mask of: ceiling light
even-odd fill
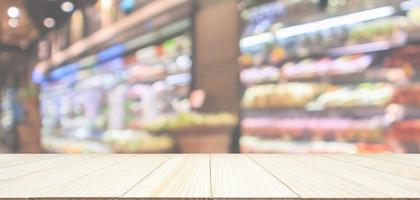
[[[55,26],[55,20],[52,18],[45,18],[43,21],[43,25],[48,28],[51,28]]]
[[[16,28],[19,24],[19,20],[14,18],[12,18],[8,20],[8,25],[12,28]]]
[[[15,18],[19,17],[20,13],[19,9],[17,7],[11,6],[13,7],[9,7],[7,11],[7,13],[10,18]]]
[[[62,3],[61,6],[61,10],[68,13],[73,11],[74,9],[74,5],[73,3],[69,1],[66,1]]]

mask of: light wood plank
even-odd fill
[[[8,167],[22,164],[26,163],[39,161],[42,160],[54,158],[60,156],[59,154],[0,154],[0,168]]]
[[[210,163],[208,154],[182,154],[180,155],[175,155],[172,157],[124,195],[122,196],[125,198],[139,198],[143,199],[158,198],[173,198],[188,199],[192,198],[196,199],[203,198],[207,199],[211,197],[210,174]]]
[[[377,159],[385,160],[385,161],[398,163],[410,166],[412,166],[420,168],[420,158],[419,154],[364,154],[364,156],[366,156]]]
[[[410,179],[397,176],[391,174],[378,171],[336,160],[331,159],[331,158],[314,155],[286,155],[290,158],[302,162],[303,165],[310,165],[315,167],[318,169],[346,179],[366,187],[374,191],[376,191],[393,198],[415,198],[420,197],[420,182]]]
[[[213,198],[221,199],[230,198],[252,198],[257,199],[272,198],[283,199],[298,198],[298,195],[268,172],[244,155],[240,154],[211,154],[211,176],[212,194]]]
[[[14,198],[23,199],[27,198],[36,199],[116,199],[121,198],[134,199],[260,199],[321,198],[325,199],[336,198],[379,198],[383,199],[402,198],[418,199],[420,192],[419,169],[415,164],[420,159],[420,155],[384,154],[376,155],[245,155],[236,154],[160,155],[18,155],[0,155],[0,162],[4,167],[0,169],[0,198],[7,199]]]
[[[319,170],[311,165],[306,165],[281,155],[272,155],[250,154],[248,156],[280,180],[287,185],[301,197],[304,198],[385,198],[390,197],[383,194],[365,187],[354,182],[332,174],[325,171]]]
[[[82,155],[71,154],[67,155],[62,155],[55,157],[49,158],[51,159],[36,160],[36,162],[23,163],[23,164],[11,166],[9,167],[0,168],[0,181],[29,174],[49,169],[56,167],[70,164],[74,162],[77,162],[81,160],[85,160],[93,157],[96,155]]]
[[[54,185],[61,184],[82,177],[111,165],[127,159],[135,155],[104,155],[85,160],[61,167],[57,167],[52,169],[42,171],[28,175],[24,176],[17,177],[4,181],[0,181],[0,198],[27,198],[36,197],[37,192],[45,188],[50,187]]]
[[[418,168],[396,162],[390,162],[385,160],[379,159],[375,159],[370,157],[357,155],[324,155],[333,159],[339,160],[352,164],[357,165],[368,168],[393,174],[395,175],[404,177],[420,181],[420,168]]]
[[[87,198],[99,197],[104,198],[119,197],[121,196],[139,182],[160,165],[166,161],[170,156],[169,154],[165,155],[150,155],[139,155],[128,159],[77,179],[72,180],[68,182],[57,184],[41,190],[36,193],[36,197],[49,197],[72,198],[70,197]]]

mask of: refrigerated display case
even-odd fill
[[[1,91],[0,108],[0,143],[6,147],[8,151],[15,151],[19,149],[18,140],[17,125],[22,119],[23,115],[21,105],[16,101],[17,97],[17,90],[13,88],[6,88]]]
[[[241,1],[248,6],[241,14],[243,21],[243,35],[240,41],[241,55],[238,60],[241,69],[240,74],[241,82],[245,89],[242,100],[241,111],[241,132],[240,147],[242,152],[314,153],[318,152],[337,153],[394,152],[420,152],[420,142],[417,121],[420,117],[416,91],[419,79],[418,70],[419,64],[414,55],[420,49],[418,31],[420,27],[418,21],[419,5],[417,1],[363,1],[356,4],[349,1],[289,1],[285,0],[259,4],[255,1]],[[297,12],[305,9],[305,16],[299,16]]]
[[[127,16],[107,27],[88,27],[92,24],[97,25],[94,18],[84,20],[89,36],[54,54],[49,60],[41,62],[35,68],[32,75],[33,81],[39,84],[41,89],[42,133],[42,143],[47,152],[119,152],[123,153],[138,152],[186,152],[184,146],[193,146],[187,152],[197,152],[203,147],[197,141],[206,143],[208,138],[214,138],[212,133],[223,133],[224,148],[217,147],[218,142],[207,145],[214,149],[223,149],[222,152],[228,152],[230,139],[230,127],[236,124],[236,117],[228,113],[198,113],[191,104],[190,93],[193,88],[192,74],[194,65],[193,52],[193,2],[189,1],[138,1],[144,3],[138,11],[129,12],[118,17]],[[97,42],[116,30],[120,31],[107,41]],[[191,138],[202,134],[206,136],[198,140]],[[183,138],[193,142],[185,145]],[[93,7],[87,7],[83,11],[97,9]],[[153,12],[149,12],[149,8],[153,8]],[[55,66],[56,62],[63,66]],[[143,19],[145,15],[151,18]]]
[[[172,152],[174,143],[168,134],[153,134],[145,130],[146,125],[165,115],[172,115],[178,112],[187,111],[188,106],[182,106],[188,97],[191,80],[191,36],[186,32],[141,48],[103,63],[99,63],[88,68],[78,69],[68,73],[62,74],[64,68],[59,68],[50,72],[50,78],[55,80],[41,85],[41,107],[43,119],[42,142],[46,151],[61,152]],[[100,59],[100,55],[105,55],[106,50],[96,56]]]

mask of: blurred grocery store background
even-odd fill
[[[391,152],[420,153],[420,0],[146,0],[0,0],[0,7],[0,152],[25,153],[224,153],[376,153]]]

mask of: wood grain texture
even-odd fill
[[[368,168],[389,173],[399,176],[408,178],[420,181],[420,168],[418,168],[400,163],[396,162],[390,162],[380,159],[375,159],[371,157],[359,155],[325,155],[333,159],[344,161],[348,163]]]
[[[386,160],[384,161],[398,163],[410,166],[412,166],[420,168],[420,156],[417,154],[367,154],[369,155],[364,155],[370,157],[377,159]]]
[[[25,176],[21,176],[10,179],[6,181],[0,181],[0,198],[28,198],[37,197],[36,194],[41,190],[45,188],[50,187],[54,185],[60,184],[85,176],[91,173],[118,162],[133,156],[135,155],[101,155],[103,156],[94,157],[90,159],[78,162],[64,166],[38,172]]]
[[[95,155],[63,155],[59,156],[55,156],[48,159],[34,160],[36,161],[31,162],[27,162],[23,163],[23,164],[0,168],[0,181],[1,181],[12,178],[22,176],[41,171],[50,169],[56,167],[66,165],[82,160],[88,159],[93,157]]]
[[[285,185],[261,167],[244,155],[238,154],[213,154],[211,157],[211,171],[212,193],[212,197],[217,199],[236,198],[254,198],[259,199],[270,198],[285,199],[298,197],[296,193],[289,189],[289,187]]]
[[[50,155],[0,155],[0,199],[49,199],[154,199],[244,199],[248,200],[261,199],[420,199],[419,168],[416,166],[420,155],[391,154],[369,155],[317,155],[233,154],[158,154],[136,155],[132,154]]]
[[[166,162],[138,184],[126,193],[123,197],[128,198],[141,198],[145,199],[156,198],[181,198],[179,199],[187,198],[198,199],[202,198],[206,199],[211,197],[210,182],[210,162],[209,155],[205,154],[181,154],[179,155],[175,155]]]
[[[41,160],[54,158],[60,156],[57,154],[0,154],[0,168],[13,166],[31,162],[35,162]]]
[[[292,155],[294,156],[287,155],[292,159],[298,160],[304,165],[310,165],[315,167],[319,170],[322,170],[336,176],[341,177],[368,188],[372,191],[381,193],[392,198],[415,198],[420,197],[420,185],[418,181],[378,171],[336,160],[326,157],[314,155]]]
[[[134,186],[160,165],[166,161],[171,155],[152,155],[138,155],[127,159],[82,177],[58,184],[50,186],[41,190],[36,193],[36,197],[64,197],[68,198],[73,197],[85,198],[90,197],[120,197],[127,191]]]
[[[341,177],[333,175],[327,171],[319,170],[311,165],[306,165],[282,155],[255,155],[248,155],[265,169],[275,176],[294,191],[302,198],[383,198],[390,197],[378,192],[361,185]]]

